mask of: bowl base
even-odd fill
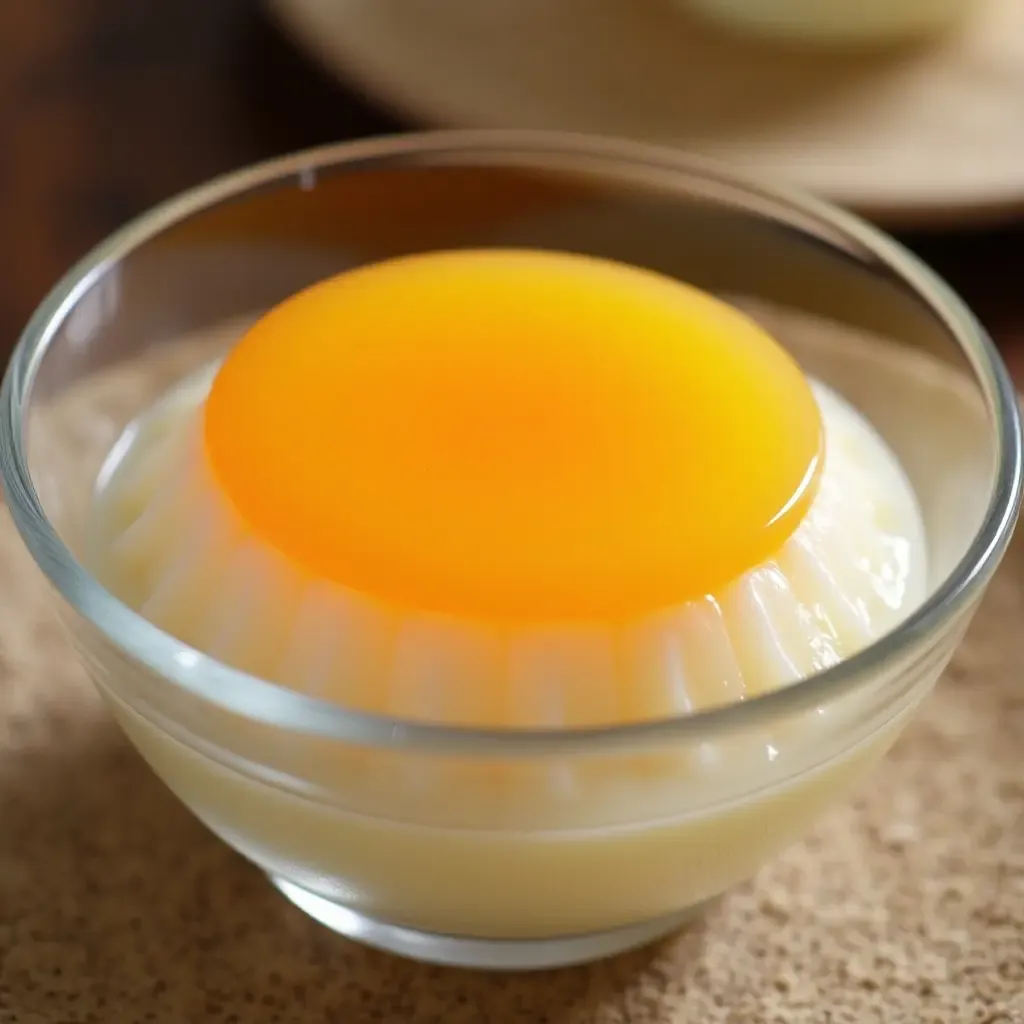
[[[271,882],[295,906],[326,927],[350,939],[392,954],[426,963],[462,968],[507,971],[527,971],[559,968],[599,960],[649,944],[679,929],[702,914],[711,901],[694,906],[675,914],[608,931],[542,939],[491,940],[423,932],[373,918],[317,895],[281,877],[270,875]]]

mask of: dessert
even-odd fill
[[[658,717],[746,697],[828,667],[891,628],[923,591],[920,527],[911,490],[880,441],[834,391],[809,384],[782,349],[726,305],[647,272],[565,255],[500,252],[419,256],[348,273],[287,302],[256,324],[220,368],[179,389],[149,421],[99,497],[95,564],[111,588],[158,625],[199,649],[267,678],[364,710],[466,724],[570,727]]]
[[[880,436],[835,390],[807,378],[787,352],[754,322],[720,300],[649,271],[567,253],[493,250],[430,253],[363,267],[309,288],[259,318],[223,360],[184,381],[127,431],[102,472],[90,518],[86,562],[109,589],[161,628],[218,660],[341,706],[411,721],[495,729],[580,729],[659,720],[753,697],[832,666],[892,629],[925,596],[926,566],[922,524],[912,488]],[[141,714],[114,701],[120,721],[160,773],[210,825],[290,888],[410,927],[463,935],[537,938],[625,926],[674,914],[721,891],[797,831],[895,734],[899,721],[852,736],[846,756],[830,761],[822,748],[830,708],[760,732],[595,757],[542,760],[430,757],[292,741],[317,792],[303,795],[160,734]]]

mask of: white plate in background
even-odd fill
[[[738,163],[747,171],[778,176],[890,223],[917,224],[996,219],[1024,211],[1024,0],[981,0],[960,31],[919,46],[860,55],[788,50],[729,38],[685,16],[671,0],[268,0],[276,16],[302,46],[329,68],[420,121],[450,127],[543,128],[598,132],[672,144]]]

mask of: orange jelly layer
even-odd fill
[[[401,258],[360,268],[315,285],[272,309],[247,332],[220,368],[205,407],[205,445],[214,478],[252,531],[307,572],[404,607],[489,619],[572,620],[628,616],[671,605],[714,590],[778,551],[809,507],[822,458],[822,425],[811,387],[791,357],[753,322],[713,297],[654,272],[574,254],[520,250],[447,251]]]

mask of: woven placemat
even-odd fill
[[[49,594],[4,513],[0,522],[0,997],[0,1024],[163,1024],[305,1024],[309,1022],[419,1022],[748,1024],[945,1022],[1024,1023],[1024,642],[1024,540],[1016,540],[954,665],[900,743],[847,805],[831,814],[812,835],[721,901],[703,922],[668,942],[595,966],[531,975],[488,975],[425,967],[387,957],[336,937],[288,906],[259,874],[204,830],[159,783],[113,727],[54,620]]]

